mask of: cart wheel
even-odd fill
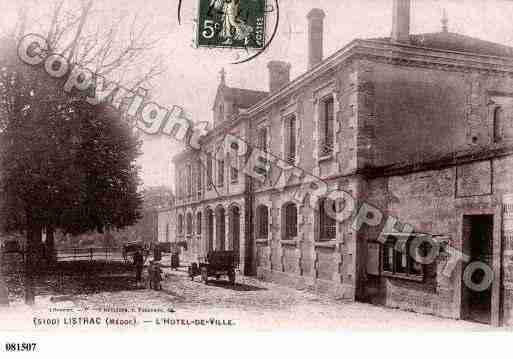
[[[229,280],[232,285],[236,284],[235,283],[235,271],[231,271],[228,276],[229,276]]]
[[[203,267],[201,269],[201,276],[202,282],[206,284],[208,281],[208,273],[207,268]]]

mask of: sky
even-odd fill
[[[177,20],[177,10],[178,0],[95,0],[93,7],[97,16],[91,20],[100,26],[115,14],[123,13],[149,24],[152,32],[161,39],[153,54],[162,57],[168,70],[157,79],[151,94],[157,103],[169,108],[175,105],[181,106],[194,122],[212,120],[212,106],[219,81],[221,67],[226,69],[228,86],[264,90],[268,89],[267,63],[272,60],[288,61],[292,64],[291,77],[295,78],[306,71],[307,61],[307,24],[306,15],[310,9],[318,7],[325,10],[324,57],[328,56],[356,38],[370,38],[390,35],[392,18],[392,0],[279,0],[280,18],[277,35],[266,52],[250,62],[236,65],[231,64],[238,56],[243,58],[248,55],[240,50],[218,49],[199,49],[194,46],[196,18],[198,0],[183,0],[180,25]],[[446,10],[449,20],[449,31],[513,46],[513,0],[412,0],[411,33],[436,32],[441,30],[442,11]],[[143,154],[139,160],[144,186],[173,186],[174,178],[171,159],[182,147],[165,136],[143,136]],[[51,11],[53,1],[41,0],[0,0],[0,27],[7,28],[15,22],[17,10],[20,6],[26,6],[29,18],[36,19]],[[270,13],[267,27],[274,26],[276,14]],[[38,23],[35,19],[33,25],[36,30]],[[81,0],[69,0],[71,4]]]

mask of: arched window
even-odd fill
[[[293,203],[289,203],[284,206],[283,212],[284,210],[285,234],[285,239],[289,239],[292,238],[297,237],[297,206]]]
[[[331,240],[336,238],[336,220],[330,216],[327,210],[326,211],[327,206],[332,206],[333,213],[336,213],[335,205],[335,201],[327,200],[325,197],[319,200],[318,214],[319,216],[319,240]]]
[[[197,213],[196,226],[196,233],[199,235],[201,235],[202,229],[202,217],[201,212],[199,212]]]
[[[183,216],[181,213],[178,217],[177,221],[178,231],[179,234],[183,234]]]
[[[192,220],[192,215],[193,214],[189,213],[187,215],[187,233],[188,235],[192,234],[192,229],[193,225]]]
[[[267,206],[263,205],[262,205],[257,208],[257,238],[268,238],[268,210]]]

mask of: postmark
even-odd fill
[[[198,15],[197,38],[197,43],[198,47],[219,47],[228,48],[261,49],[265,46],[266,6],[266,0],[199,0]]]

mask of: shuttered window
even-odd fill
[[[320,127],[320,148],[321,156],[325,156],[329,155],[333,152],[334,140],[334,101],[332,97],[322,101]]]
[[[285,160],[290,164],[295,164],[296,158],[296,116],[289,116],[285,121]]]

